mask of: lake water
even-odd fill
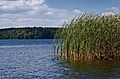
[[[37,40],[0,40],[0,79],[120,79],[120,62],[99,62],[95,63],[91,62],[87,63],[86,62],[76,63],[69,63],[58,60],[53,59],[53,47],[52,49],[53,44],[53,40],[39,40],[35,39]]]

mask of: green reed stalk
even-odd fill
[[[69,60],[87,60],[85,61],[94,60],[120,60],[120,16],[119,14],[106,16],[102,16],[98,14],[91,13],[89,14],[84,14],[77,16],[69,22],[63,24],[62,28],[60,28],[56,34],[55,40],[55,50],[57,54],[58,55],[62,58]],[[56,39],[57,38],[61,39],[60,40]]]

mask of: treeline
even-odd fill
[[[14,28],[0,29],[0,39],[53,39],[57,30],[59,29],[57,28],[46,28],[38,27],[34,27],[32,28],[29,27],[25,28]]]

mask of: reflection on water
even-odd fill
[[[64,63],[70,68],[70,71],[65,73],[65,76],[67,76],[71,78],[71,79],[75,79],[73,78],[78,79],[120,79],[120,62],[115,62],[111,61],[107,62],[108,61],[105,61],[101,62],[81,62],[67,63],[67,65],[65,61]]]
[[[52,54],[53,49],[52,48],[53,44],[53,40],[0,40],[0,79],[119,79],[120,77],[120,62],[95,62],[97,63],[89,62],[90,63],[86,62],[68,63],[58,60],[54,60],[52,56],[53,56],[53,52]]]

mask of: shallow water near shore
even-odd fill
[[[97,61],[89,62],[82,62],[70,63],[59,60],[55,60],[53,57],[53,47],[52,49],[53,44],[53,40],[45,39],[40,40],[38,39],[31,40],[33,39],[29,40],[0,40],[0,79],[120,79],[120,62],[107,61],[101,62],[95,62]]]

